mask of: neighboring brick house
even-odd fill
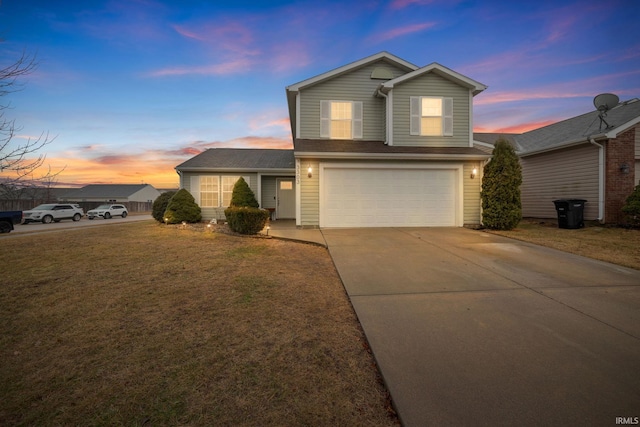
[[[597,220],[603,223],[619,223],[624,219],[621,209],[625,201],[639,182],[640,176],[640,103],[638,99],[631,99],[618,105],[607,112],[606,121],[609,127],[600,121],[598,111],[594,111],[518,135],[510,134],[506,136],[514,145],[520,158],[523,171],[523,182],[521,186],[523,217],[553,218],[557,216],[553,200],[572,198],[588,200],[584,214],[586,220]],[[474,134],[474,140],[484,149],[488,143],[492,143],[501,135],[495,134]]]

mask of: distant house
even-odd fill
[[[119,203],[132,202],[152,202],[160,195],[159,191],[149,184],[93,184],[80,188],[71,190],[61,195],[59,200],[66,202],[115,202]]]
[[[199,202],[205,219],[222,211],[229,200],[233,182],[240,176],[247,176],[263,208],[275,208],[277,218],[294,218],[299,227],[463,226],[481,224],[480,190],[481,166],[491,155],[473,146],[473,97],[487,89],[485,85],[437,63],[419,67],[386,52],[381,52],[289,86],[286,91],[294,150],[264,150],[260,151],[224,149],[209,150],[176,167],[180,177],[180,187],[189,190]]]
[[[598,220],[604,223],[618,223],[623,219],[621,208],[640,178],[640,103],[638,99],[631,99],[618,105],[607,112],[606,124],[600,122],[598,111],[594,111],[521,134],[474,134],[475,147],[486,150],[502,135],[513,143],[520,158],[523,172],[523,182],[521,187],[523,216],[538,218],[553,218],[557,216],[553,200],[573,198],[587,200],[584,213],[586,220]]]

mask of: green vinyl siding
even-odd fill
[[[481,224],[481,192],[482,174],[483,162],[477,161],[472,162],[466,162],[463,166],[463,189],[464,193],[463,200],[463,224],[473,226]],[[474,178],[471,178],[472,172],[475,167],[477,172]]]
[[[192,195],[198,204],[200,204],[199,186],[199,176],[241,176],[245,178],[245,180],[249,179],[248,185],[257,197],[258,183],[256,173],[244,173],[240,172],[230,173],[221,173],[211,172],[203,173],[183,172],[181,182],[182,187],[188,190]],[[224,211],[226,207],[222,206],[223,207],[201,207],[202,219],[208,221],[212,219],[225,220]]]
[[[319,162],[315,160],[300,159],[300,182],[298,183],[300,191],[300,220],[299,222],[302,227],[317,227],[319,224]],[[310,165],[313,171],[311,179],[308,177],[307,170]]]
[[[260,203],[260,207],[266,209],[276,209],[276,182],[277,176],[262,176],[262,191]]]
[[[378,87],[384,80],[370,78],[374,69],[382,67],[387,69],[393,73],[394,78],[402,75],[407,72],[398,68],[382,60],[349,72],[345,74],[303,89],[300,94],[300,139],[320,139],[320,107],[321,101],[363,101],[363,140],[372,140],[385,141],[385,99],[374,96]]]
[[[469,90],[443,77],[431,72],[406,81],[395,86],[392,93],[393,107],[393,145],[398,146],[464,147],[469,147],[470,139],[470,124],[471,110]],[[432,97],[453,98],[453,136],[426,136],[410,135],[410,120],[411,116],[410,97]]]

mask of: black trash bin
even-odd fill
[[[584,206],[587,200],[581,199],[560,199],[558,200],[554,200],[555,207],[557,212],[559,228],[572,229],[576,229],[584,227]]]

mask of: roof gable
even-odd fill
[[[398,57],[387,52],[381,52],[362,59],[321,74],[286,87],[286,92],[297,92],[302,89],[316,84],[323,81],[333,78],[367,65],[378,61],[383,60],[391,63],[410,72],[417,69],[418,67]]]
[[[438,75],[457,84],[467,88],[471,90],[474,96],[488,88],[487,86],[470,78],[448,68],[435,62],[423,67],[415,70],[397,78],[387,81],[381,85],[381,90],[384,92],[389,92],[395,85],[400,84],[428,73],[433,73]]]
[[[520,149],[520,154],[530,154],[568,146],[585,142],[591,139],[607,139],[616,138],[618,134],[640,123],[640,101],[636,98],[619,104],[607,112],[606,121],[611,127],[607,128],[600,124],[599,112],[595,110],[585,114],[567,119],[544,127],[526,132],[515,138]]]

